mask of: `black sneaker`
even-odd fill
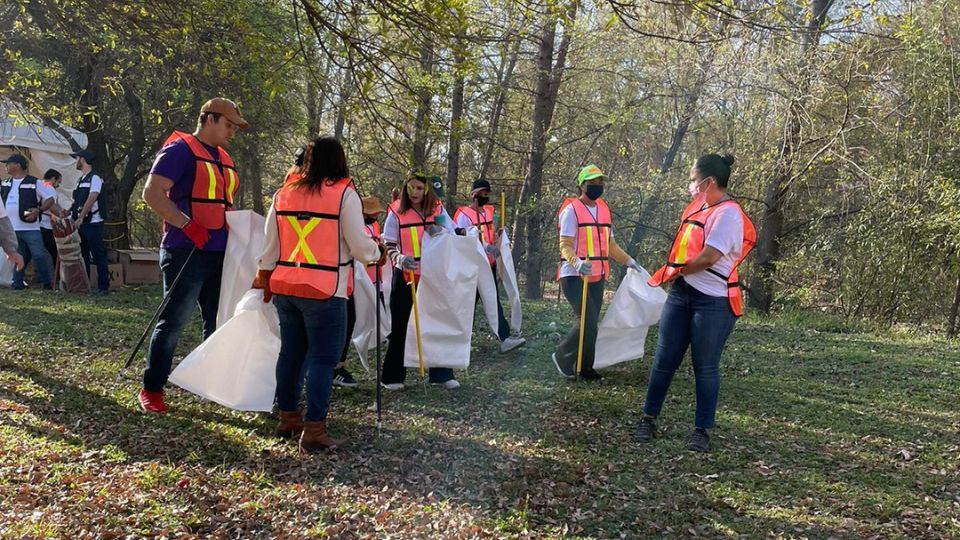
[[[568,379],[574,379],[575,377],[573,370],[565,370],[560,364],[558,360],[555,351],[552,355],[552,360],[558,372],[564,377]]]
[[[638,442],[651,443],[656,436],[657,427],[654,417],[644,416],[641,419],[634,436]]]
[[[687,447],[690,450],[700,452],[709,452],[710,448],[710,438],[705,429],[697,428],[688,440]]]
[[[591,368],[590,369],[582,370],[580,374],[580,379],[598,381],[603,379],[602,375],[595,370]]]
[[[354,379],[349,371],[345,368],[340,368],[335,370],[334,373],[333,385],[346,388],[355,388],[360,384]]]

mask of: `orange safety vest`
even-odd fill
[[[578,225],[578,232],[574,246],[577,257],[591,262],[593,272],[587,277],[588,282],[596,282],[606,278],[610,275],[609,255],[609,241],[612,224],[611,215],[609,208],[603,199],[597,199],[597,216],[596,220],[584,203],[577,198],[570,197],[564,200],[558,211],[558,235],[560,228],[559,217],[567,206],[572,205],[575,212]],[[561,258],[561,263],[558,267],[557,279],[560,280],[560,267],[564,261]]]
[[[491,245],[495,244],[494,208],[492,205],[485,205],[478,211],[474,211],[470,206],[463,206],[458,208],[453,217],[455,224],[461,214],[467,216],[473,224],[480,229],[480,240],[483,245]],[[496,264],[496,259],[488,254],[486,255],[491,265]]]
[[[421,244],[425,228],[429,225],[435,223],[435,218],[443,212],[443,205],[438,201],[432,214],[428,216],[422,216],[419,212],[412,208],[403,213],[399,213],[399,204],[389,206],[389,210],[397,216],[399,226],[398,245],[401,254],[414,257],[415,260],[420,261]],[[415,281],[419,281],[420,274],[418,270],[415,274]]]
[[[375,221],[372,225],[365,225],[366,232],[369,237],[375,240],[379,239],[381,234],[381,229],[379,223]],[[376,273],[377,261],[366,263],[366,271],[372,283],[376,284]],[[384,276],[382,267],[381,269],[381,280]]]
[[[274,293],[313,299],[327,299],[334,296],[339,286],[341,267],[348,267],[347,295],[352,292],[353,260],[342,261],[340,250],[340,215],[343,199],[347,192],[354,189],[351,179],[343,178],[331,185],[323,185],[320,190],[311,190],[301,187],[282,187],[277,193],[274,204],[280,241],[280,252],[276,268],[271,276],[270,287]]]
[[[239,187],[239,177],[232,159],[222,147],[218,147],[218,158],[214,158],[205,146],[194,135],[175,130],[164,143],[164,147],[182,139],[188,146],[194,156],[196,164],[190,202],[190,217],[206,228],[211,230],[222,229],[225,225],[225,212],[231,210],[235,194]]]
[[[743,224],[743,242],[740,256],[734,264],[733,270],[728,276],[709,268],[705,270],[727,283],[728,299],[732,311],[737,318],[743,314],[742,294],[739,284],[737,267],[746,257],[756,244],[756,229],[737,201],[729,200],[708,207],[702,196],[697,196],[685,209],[667,260],[667,264],[658,269],[647,282],[652,286],[658,286],[675,278],[683,267],[696,258],[705,248],[705,225],[710,216],[723,205],[734,204],[740,213]]]

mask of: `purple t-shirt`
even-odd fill
[[[169,192],[169,197],[182,212],[190,216],[190,200],[196,168],[194,156],[186,142],[181,139],[160,150],[152,166],[150,173],[170,178],[174,183]],[[190,249],[194,247],[194,243],[178,228],[165,222],[161,247],[169,249]],[[226,247],[227,235],[227,227],[210,230],[210,238],[204,247],[202,251],[224,251]],[[219,160],[219,152],[216,148],[203,144],[214,158]]]

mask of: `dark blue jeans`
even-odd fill
[[[81,241],[81,252],[85,265],[87,273],[89,276],[91,261],[96,265],[98,274],[97,290],[101,291],[105,291],[109,290],[110,278],[103,236],[104,225],[102,221],[97,223],[85,223],[80,225],[79,230]]]
[[[347,314],[346,299],[337,297],[321,300],[274,294],[273,301],[278,313],[280,325],[281,347],[276,368],[277,394],[277,407],[283,411],[297,411],[298,407],[304,370],[306,371],[306,411],[304,418],[309,421],[321,421],[326,419],[332,392],[333,372],[344,347]]]
[[[16,231],[18,242],[18,251],[24,260],[24,267],[19,271],[14,270],[12,285],[13,289],[22,289],[26,287],[24,280],[26,266],[33,260],[38,279],[44,288],[49,288],[52,282],[51,261],[43,243],[42,232],[38,230]]]
[[[678,278],[671,287],[660,319],[658,342],[650,374],[644,409],[644,413],[651,416],[658,416],[674,376],[688,347],[691,347],[696,389],[696,404],[695,427],[709,429],[714,427],[720,384],[720,358],[726,341],[733,329],[736,321],[726,297],[715,297],[704,294],[687,284],[682,278]]]
[[[161,313],[151,339],[143,381],[144,388],[149,391],[161,391],[168,379],[175,350],[182,331],[194,310],[194,306],[199,306],[202,319],[202,335],[204,340],[215,331],[220,291],[224,253],[196,251],[187,265],[175,289],[170,293],[170,287],[191,251],[184,249],[161,249],[160,256],[164,295],[171,294],[169,302]]]

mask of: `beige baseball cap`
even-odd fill
[[[207,101],[201,108],[201,113],[213,113],[220,114],[224,116],[239,127],[245,129],[249,127],[249,123],[242,117],[239,109],[234,101],[221,97],[217,97]]]

